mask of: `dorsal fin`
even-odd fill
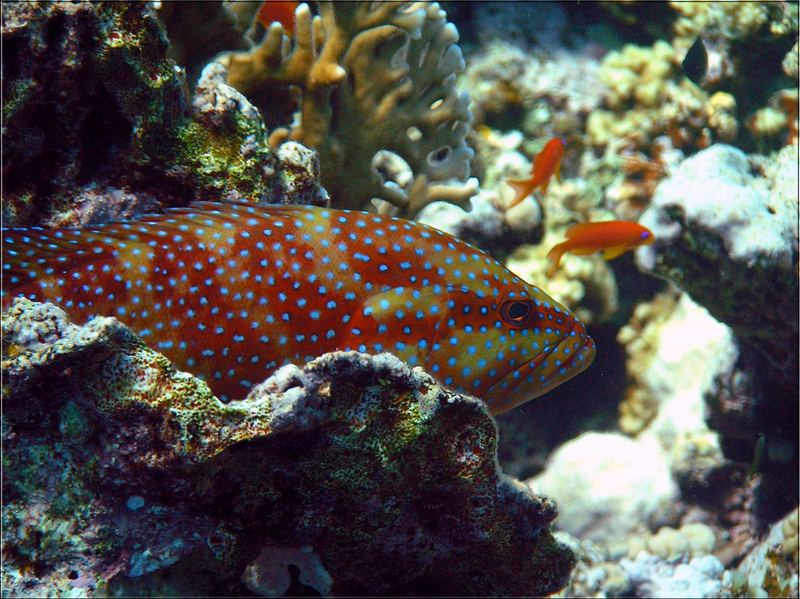
[[[565,238],[572,238],[584,234],[590,230],[595,228],[597,223],[588,222],[586,223],[578,223],[574,224],[567,229],[565,233]]]
[[[165,209],[164,213],[141,216],[135,220],[80,227],[66,227],[58,229],[28,228],[2,229],[2,283],[5,290],[11,292],[17,287],[43,274],[57,274],[92,264],[116,259],[123,255],[149,252],[151,248],[166,241],[184,243],[201,232],[216,230],[222,232],[248,226],[270,226],[279,218],[296,218],[310,209],[305,206],[262,206],[246,202],[199,202],[187,207]]]

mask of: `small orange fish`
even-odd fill
[[[605,221],[590,223],[579,223],[572,226],[565,233],[567,240],[554,246],[550,251],[547,257],[552,262],[546,276],[551,277],[558,267],[563,254],[569,251],[577,255],[586,255],[602,250],[604,260],[611,260],[623,254],[640,246],[652,244],[655,240],[653,233],[645,227],[634,222],[624,221]]]
[[[554,173],[559,182],[561,179],[560,174],[561,164],[567,141],[563,138],[552,138],[535,157],[530,179],[507,179],[507,183],[515,190],[516,195],[509,208],[516,205],[538,188],[542,194],[546,193],[551,178]]]
[[[293,34],[295,15],[295,11],[299,3],[295,1],[273,0],[265,0],[257,13],[257,19],[265,29],[268,29],[272,23],[277,22],[281,24],[288,35]]]

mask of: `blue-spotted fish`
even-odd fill
[[[483,251],[432,227],[392,217],[303,206],[261,206],[204,202],[140,220],[78,229],[8,229],[3,231],[3,306],[16,296],[52,301],[65,308],[75,321],[85,321],[95,315],[114,315],[180,367],[202,377],[223,401],[244,397],[249,389],[286,363],[301,364],[328,351],[391,352],[412,365],[421,365],[447,387],[485,399],[494,413],[500,413],[542,394],[587,368],[594,358],[594,343],[576,317],[538,288],[524,282]]]

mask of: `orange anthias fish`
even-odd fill
[[[287,34],[291,35],[293,33],[295,16],[295,11],[299,3],[295,1],[273,0],[265,0],[257,13],[257,19],[265,29],[268,29],[273,22],[279,22],[283,27]]]
[[[569,251],[577,255],[587,255],[595,252],[602,251],[604,259],[609,260],[616,258],[627,251],[632,250],[640,246],[652,244],[655,239],[651,231],[638,223],[626,221],[604,221],[606,222],[580,223],[571,226],[566,232],[567,240],[554,246],[550,251],[547,256],[551,263],[547,276],[552,276],[557,268],[564,253]]]
[[[551,177],[555,174],[556,178],[560,181],[561,162],[565,151],[566,143],[565,138],[555,138],[550,140],[534,159],[531,175],[530,179],[507,179],[507,183],[515,190],[516,194],[509,207],[513,207],[538,188],[542,194],[546,193]]]
[[[97,315],[115,316],[180,367],[204,379],[221,400],[238,399],[284,364],[301,364],[333,350],[353,350],[373,354],[389,351],[413,366],[420,365],[447,387],[485,399],[493,413],[502,413],[549,390],[589,367],[595,353],[594,343],[575,316],[536,287],[521,280],[488,254],[433,227],[388,216],[303,206],[256,206],[246,203],[201,203],[137,221],[74,229],[3,229],[2,302],[5,307],[15,295],[59,304],[79,323]]]

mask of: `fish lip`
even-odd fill
[[[594,341],[588,334],[582,324],[576,320],[571,330],[584,337],[583,342],[579,348],[572,352],[571,357],[562,363],[559,368],[566,368],[573,365],[574,361],[586,350],[594,347]],[[562,345],[569,343],[572,337],[567,335],[552,347],[545,357],[550,357],[558,352]],[[526,381],[522,378],[510,389],[515,390]],[[583,369],[568,378],[571,378],[588,367],[593,359],[593,355],[592,358]],[[535,357],[525,363],[526,366],[537,357]],[[536,367],[533,372],[539,371],[539,367]],[[570,379],[563,379],[564,381]],[[552,389],[551,386],[548,390]]]
[[[581,369],[564,378],[550,377],[557,379],[557,382],[548,384],[534,394],[530,394],[521,399],[517,396],[517,392],[522,386],[531,384],[522,376],[512,385],[505,389],[500,390],[500,383],[516,371],[523,371],[531,362],[540,358],[544,360],[555,354],[562,345],[575,339],[569,334],[565,336],[556,344],[552,346],[545,356],[538,354],[520,365],[517,369],[509,372],[506,376],[498,380],[487,393],[488,398],[495,394],[499,396],[491,399],[492,407],[492,412],[496,415],[512,409],[548,392],[587,369],[593,362],[595,355],[595,342],[586,330],[583,324],[575,319],[569,333],[575,332],[583,341],[579,348],[574,350],[570,358],[562,363],[559,368],[570,368],[583,354],[585,363]],[[540,369],[538,365],[533,371],[536,372]]]

